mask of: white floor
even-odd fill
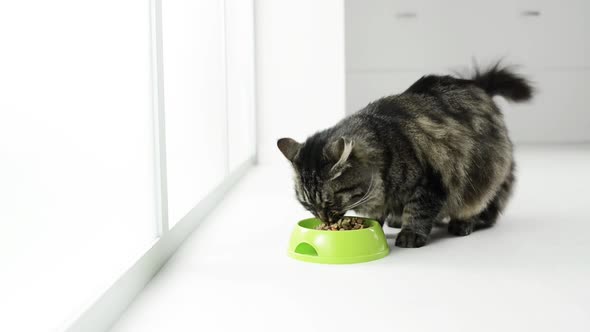
[[[419,249],[401,249],[393,246],[389,257],[373,262],[353,265],[319,265],[295,261],[286,256],[286,248],[292,226],[307,215],[294,199],[288,164],[255,168],[201,225],[162,270],[113,328],[116,332],[187,331],[394,331],[589,331],[590,324],[590,146],[556,147],[549,148],[521,148],[517,151],[519,181],[516,193],[507,212],[495,227],[461,238],[449,237],[444,229],[435,230],[429,245]],[[397,230],[386,229],[391,246]]]

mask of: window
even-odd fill
[[[253,83],[254,62],[253,35],[253,7],[251,2],[236,0],[221,1],[209,0],[205,1],[167,1],[162,4],[164,49],[164,69],[166,122],[169,214],[171,225],[175,224],[232,171],[251,157],[254,150],[253,133],[254,124]]]
[[[251,1],[166,1],[162,7],[159,1],[55,1],[27,0],[0,3],[0,92],[0,225],[0,253],[3,264],[0,280],[0,310],[6,313],[0,329],[41,331],[62,327],[66,318],[76,322],[81,313],[94,310],[96,299],[117,291],[117,281],[134,271],[132,267],[149,260],[151,268],[140,272],[152,275],[192,228],[189,213],[221,187],[226,188],[239,171],[254,161],[254,140],[253,14]]]
[[[254,44],[254,19],[253,6],[249,1],[235,0],[226,0],[226,16],[227,78],[228,136],[229,158],[228,162],[229,171],[234,171],[250,157],[255,149],[255,138],[254,89]]]
[[[206,1],[190,1],[165,1],[162,5],[163,35],[165,45],[164,54],[164,71],[168,169],[169,207],[170,223],[174,224],[190,211],[192,207],[217,185],[221,182],[227,171],[227,130],[225,65],[224,16],[223,1],[210,0]]]

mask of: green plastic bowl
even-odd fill
[[[300,221],[294,229],[291,236],[288,252],[289,256],[296,259],[307,262],[330,264],[345,264],[366,262],[382,258],[388,255],[389,249],[383,230],[377,221],[363,218],[370,226],[359,230],[333,231],[318,230],[314,229],[322,222],[316,218],[310,218]]]

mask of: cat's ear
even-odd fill
[[[327,150],[328,157],[332,159],[335,163],[332,167],[330,172],[334,173],[333,178],[337,177],[342,171],[348,160],[351,155],[353,149],[354,143],[353,141],[345,137],[342,137],[334,142],[333,142],[328,145]]]
[[[279,149],[283,154],[289,161],[293,162],[293,160],[299,150],[301,146],[301,144],[294,140],[290,138],[282,138],[277,141],[277,146]]]

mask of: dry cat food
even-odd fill
[[[367,228],[363,218],[353,217],[344,217],[336,223],[328,224],[330,223],[322,223],[315,228],[318,230],[336,231],[355,230]]]

